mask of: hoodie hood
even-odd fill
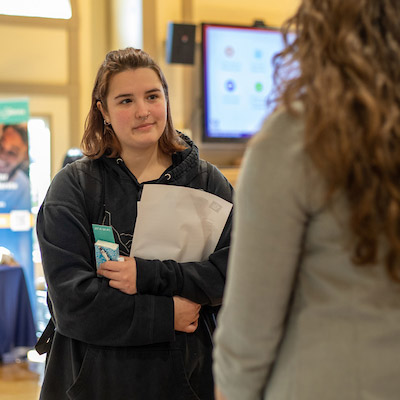
[[[167,184],[171,184],[183,186],[192,181],[194,177],[198,174],[199,161],[199,152],[198,148],[190,138],[180,132],[180,138],[184,141],[187,146],[187,148],[179,152],[172,154],[172,166],[154,183]],[[111,158],[104,156],[102,158],[104,163],[116,173],[120,175],[122,172],[131,176],[137,182],[136,178],[132,174],[125,165],[124,161],[121,157]]]

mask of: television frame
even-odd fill
[[[208,84],[208,63],[207,56],[208,44],[206,36],[207,30],[210,28],[216,28],[231,29],[238,32],[242,31],[266,32],[273,32],[273,34],[282,37],[280,29],[276,27],[264,26],[252,26],[229,24],[203,22],[201,25],[201,36],[202,40],[201,45],[201,64],[202,94],[202,143],[206,144],[209,143],[231,143],[245,143],[257,132],[259,128],[256,129],[248,135],[244,132],[238,135],[233,133],[231,135],[213,136],[210,131],[208,121],[209,113]],[[266,100],[272,89],[272,85],[266,93],[265,102],[265,115],[260,120],[260,128],[262,123],[262,122],[269,114]],[[272,78],[271,74],[271,84],[273,84]],[[270,62],[273,60],[270,57]],[[282,49],[284,48],[282,42]]]

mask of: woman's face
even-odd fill
[[[106,112],[104,108],[99,102],[99,107],[105,120],[111,123],[112,127],[122,146],[122,152],[121,156],[132,151],[143,150],[158,146],[158,141],[165,129],[167,117],[167,104],[162,84],[156,72],[149,68],[138,68],[136,69],[130,69],[116,74],[110,79],[108,95],[106,100],[108,109]]]

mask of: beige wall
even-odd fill
[[[73,7],[73,19],[68,21],[0,16],[0,34],[2,38],[0,45],[0,97],[30,97],[32,114],[50,116],[52,136],[52,175],[57,171],[68,148],[79,145],[84,123],[90,104],[90,97],[95,74],[106,52],[118,46],[113,31],[118,22],[113,19],[112,6],[115,0],[70,0]],[[270,25],[279,26],[295,9],[301,0],[248,0],[244,2],[240,0],[143,0],[143,48],[151,54],[162,67],[170,86],[172,111],[176,127],[180,129],[193,129],[194,138],[198,141],[200,110],[200,79],[199,50],[196,51],[196,66],[191,66],[165,63],[165,47],[168,22],[183,23],[219,22],[248,25],[258,18]],[[222,154],[219,149],[203,148],[203,154],[217,164],[227,164],[237,156],[235,148]]]
[[[194,6],[195,22],[225,22],[241,24],[252,24],[254,20],[264,20],[265,24],[273,26],[278,26],[289,16],[294,12],[301,0],[244,0],[194,0]]]

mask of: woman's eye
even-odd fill
[[[131,99],[126,99],[122,100],[121,104],[126,104],[131,102]]]
[[[156,100],[158,97],[158,95],[154,94],[147,97],[149,98],[147,99],[152,100]]]

